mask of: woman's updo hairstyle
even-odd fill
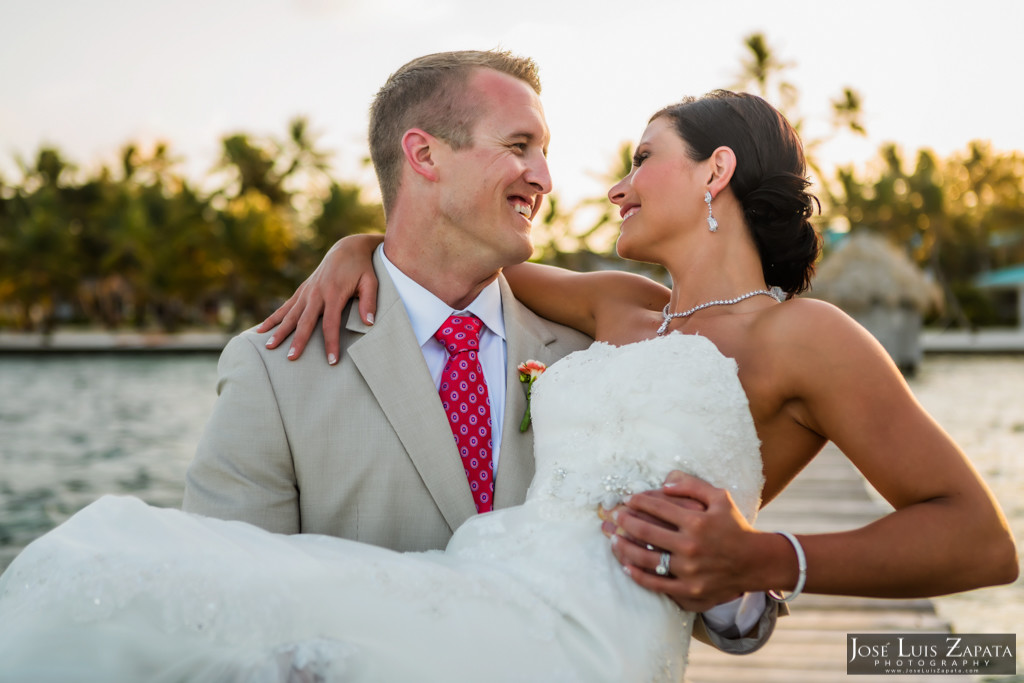
[[[717,90],[699,98],[687,98],[656,113],[651,120],[666,116],[673,121],[677,132],[689,148],[694,161],[705,161],[718,147],[725,146],[733,149],[737,162],[730,184],[733,193],[742,205],[746,221],[759,252],[766,284],[780,288],[790,296],[800,293],[809,287],[820,248],[818,236],[809,220],[818,204],[817,198],[807,192],[806,165],[801,142],[790,124],[777,110],[761,98],[751,94]]]

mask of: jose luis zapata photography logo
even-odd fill
[[[949,633],[879,634],[847,634],[847,674],[951,675],[1014,674],[1016,670],[1016,649],[1015,634],[953,634]]]

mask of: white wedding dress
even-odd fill
[[[0,579],[0,681],[41,681],[261,681],[681,681],[685,671],[692,617],[666,598],[637,587],[621,570],[601,532],[596,506],[616,504],[623,495],[660,486],[668,471],[681,468],[729,490],[742,513],[753,520],[763,483],[759,444],[735,365],[704,338],[677,334],[616,348],[599,342],[554,364],[533,386],[533,408],[537,469],[525,505],[478,516],[459,528],[445,551],[403,554],[326,536],[271,534],[249,525],[149,507],[134,498],[104,497],[25,549]]]

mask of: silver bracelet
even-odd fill
[[[774,532],[785,537],[793,546],[797,554],[799,575],[796,585],[794,589],[789,596],[784,597],[780,591],[772,590],[766,592],[772,598],[781,602],[787,602],[791,601],[801,594],[806,581],[806,557],[802,546],[798,540],[793,534],[783,531]]]

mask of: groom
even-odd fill
[[[329,370],[316,352],[293,363],[265,347],[268,336],[247,332],[229,342],[219,363],[219,398],[187,475],[184,510],[246,521],[276,532],[329,534],[403,551],[444,548],[453,531],[478,511],[446,412],[438,398],[438,380],[449,354],[434,334],[452,312],[469,311],[483,323],[477,345],[490,403],[494,508],[520,504],[533,474],[532,433],[518,430],[527,403],[515,366],[529,358],[551,363],[591,342],[582,334],[539,318],[517,302],[498,272],[503,266],[525,260],[531,254],[530,221],[552,186],[545,156],[549,134],[537,92],[540,88],[534,62],[491,51],[430,55],[407,64],[382,87],[371,108],[370,144],[388,222],[384,245],[373,258],[381,285],[374,325],[361,321],[354,306],[348,311],[340,335],[345,362]],[[322,349],[321,335],[312,342]]]
[[[370,145],[387,221],[385,239],[372,258],[379,283],[376,320],[368,326],[351,303],[344,313],[340,348],[346,362],[328,371],[315,351],[324,352],[321,330],[311,340],[314,352],[290,364],[283,354],[267,350],[267,336],[249,331],[230,341],[219,362],[218,400],[187,475],[183,509],[205,515],[246,521],[278,533],[324,533],[403,551],[443,548],[455,529],[479,511],[521,504],[534,471],[531,430],[518,429],[527,403],[516,372],[518,363],[532,358],[548,364],[591,343],[585,335],[537,317],[515,300],[499,271],[532,255],[529,227],[552,183],[545,159],[549,133],[539,98],[540,85],[533,61],[494,51],[431,54],[406,64],[381,88],[371,108]],[[464,354],[478,398],[438,395],[450,354],[461,354],[439,330],[468,324],[475,346]],[[453,403],[477,400],[490,411],[482,452],[460,453],[459,426],[452,427],[442,399]],[[756,639],[716,640],[721,648],[743,652],[764,642],[774,623],[774,606],[760,622]]]

